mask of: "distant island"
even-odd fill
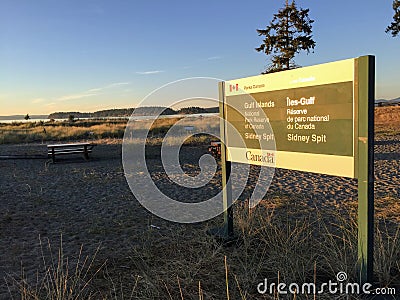
[[[58,112],[52,113],[46,118],[51,119],[66,119],[72,116],[75,118],[97,118],[120,117],[129,117],[133,114],[139,116],[165,115],[194,114],[219,113],[219,108],[217,107],[204,108],[198,107],[189,107],[183,108],[176,110],[170,108],[158,106],[153,106],[149,107],[130,108],[122,109],[113,109],[82,113],[83,112]]]
[[[73,116],[73,118],[105,118],[124,117],[128,118],[133,114],[138,116],[167,115],[197,114],[215,113],[219,113],[219,107],[213,107],[206,108],[198,107],[187,107],[176,110],[175,109],[159,106],[151,106],[147,107],[114,109],[103,110],[92,112],[55,112],[48,115],[29,115],[31,119],[67,119]],[[375,106],[400,106],[400,97],[391,100],[381,99],[375,99]],[[0,120],[24,120],[25,115],[10,115],[8,116],[0,116]]]
[[[400,97],[397,98],[389,100],[383,99],[376,99],[375,102],[375,106],[393,106],[400,105]]]

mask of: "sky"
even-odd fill
[[[94,111],[104,109],[134,107],[148,94],[163,85],[176,80],[193,77],[209,77],[227,80],[260,74],[269,63],[267,55],[254,50],[263,42],[255,30],[265,28],[279,8],[285,5],[285,0],[220,1],[160,0],[147,1],[131,0],[0,0],[0,115],[27,114],[46,114],[57,111]],[[308,54],[301,53],[294,59],[301,67],[371,54],[376,56],[376,98],[394,99],[400,96],[400,60],[398,56],[400,45],[400,36],[394,38],[385,32],[393,17],[392,0],[364,1],[359,0],[313,1],[295,1],[299,7],[311,9],[309,14],[313,21],[313,35],[316,45],[313,53]],[[161,99],[153,105],[164,105]]]

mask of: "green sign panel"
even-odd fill
[[[353,156],[353,82],[348,82],[339,83],[275,91],[255,93],[251,95],[255,101],[249,101],[243,95],[231,96],[227,98],[227,110],[226,115],[228,120],[241,134],[247,148],[262,149],[264,143],[271,139],[275,140],[277,150],[282,151],[313,153],[336,155]],[[240,147],[240,141],[228,138],[228,147]],[[257,134],[257,129],[262,131],[271,126],[273,132],[267,133]],[[226,135],[230,136],[229,130]]]
[[[342,61],[270,74],[234,80],[225,83],[224,88],[225,120],[231,125],[226,127],[226,133],[227,159],[231,161],[269,166],[349,177],[355,177],[355,116],[356,112],[354,87],[355,81],[355,59],[350,59]]]

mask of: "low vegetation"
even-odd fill
[[[138,115],[160,115],[188,114],[209,113],[213,113],[218,112],[218,107],[205,108],[197,107],[187,107],[179,109],[174,109],[165,107],[155,106],[133,108],[119,109],[113,109],[82,113],[83,112],[57,112],[53,113],[48,116],[49,119],[67,119],[71,115],[77,118],[99,118],[122,117],[128,117],[133,114]]]
[[[61,121],[14,123],[10,124],[0,123],[0,144],[38,143],[53,142],[64,142],[82,140],[121,139],[124,137],[124,133],[127,125],[128,119],[110,119],[74,120],[72,119],[67,121]],[[161,118],[154,121],[144,120],[130,122],[130,130],[138,130],[150,128],[148,136],[148,144],[153,145],[161,144],[165,135],[173,125],[182,120],[182,118]],[[183,134],[187,134],[186,126],[196,126],[196,130],[206,131],[219,126],[218,120],[214,119],[210,122],[211,118],[189,118],[177,124]],[[211,137],[204,135],[197,135],[188,139],[185,143],[194,145],[205,142],[208,143]],[[170,143],[175,143],[174,138],[170,138],[165,142]]]
[[[124,119],[99,119],[79,120],[75,116],[69,120],[65,121],[31,122],[0,123],[0,144],[11,144],[39,142],[62,141],[92,140],[105,139],[121,139],[123,138],[128,118]],[[218,131],[218,120],[216,118],[195,118],[187,117],[183,122],[181,117],[159,118],[151,125],[148,123],[154,121],[143,120],[130,123],[130,129],[142,129],[151,126],[148,142],[150,144],[161,144],[162,138],[171,127],[180,120],[178,126],[182,127],[182,133],[185,126],[195,126],[197,130],[210,131]],[[400,106],[392,107],[379,107],[375,108],[375,127],[376,133],[389,134],[397,134],[400,124]],[[196,144],[209,141],[211,137],[199,136],[187,140],[188,144]],[[184,108],[181,113],[186,114],[194,111],[198,108]]]
[[[126,122],[116,121],[77,121],[73,122],[67,121],[61,122],[32,122],[24,123],[2,124],[0,126],[0,143],[5,144],[11,144],[37,142],[60,141],[67,141],[87,139],[114,138],[122,138],[124,131]]]
[[[399,128],[400,124],[400,106],[394,106],[390,107],[381,107],[375,108],[375,122],[377,125],[384,126],[395,127]]]
[[[346,208],[322,210],[308,205],[303,196],[271,195],[255,208],[249,208],[246,202],[235,204],[235,221],[237,241],[229,246],[223,246],[212,237],[206,234],[206,230],[220,225],[222,220],[218,218],[200,225],[184,225],[170,224],[162,228],[150,226],[141,237],[141,241],[120,259],[106,262],[101,259],[101,253],[95,253],[92,258],[78,258],[82,262],[74,262],[63,256],[61,244],[58,260],[50,261],[44,256],[38,259],[43,260],[45,273],[38,271],[37,282],[29,282],[24,278],[9,280],[9,284],[18,287],[21,299],[120,299],[314,299],[362,299],[355,295],[332,294],[326,293],[319,295],[277,295],[276,293],[260,295],[257,290],[257,285],[267,279],[269,283],[314,283],[318,288],[323,283],[336,280],[336,275],[340,272],[346,272],[349,283],[357,282],[356,262],[357,252],[357,225],[355,211]],[[385,209],[378,208],[375,245],[375,287],[400,287],[400,228],[385,215]],[[384,204],[385,199],[379,199],[379,203]]]

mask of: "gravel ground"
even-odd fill
[[[4,156],[14,154],[45,155],[47,146],[34,144],[22,145],[0,145],[0,207],[0,299],[8,299],[10,296],[6,282],[12,282],[11,277],[20,276],[22,268],[28,278],[33,277],[42,264],[42,250],[47,251],[47,241],[51,243],[52,251],[57,260],[57,252],[62,238],[64,255],[72,259],[78,255],[80,247],[83,243],[82,256],[91,255],[99,248],[99,256],[103,259],[112,260],[126,255],[132,245],[139,242],[139,238],[150,225],[162,227],[171,226],[168,222],[154,216],[141,206],[131,193],[125,178],[121,160],[121,144],[97,144],[88,162],[79,156],[66,156],[54,164],[46,158],[26,159],[5,159]],[[301,194],[310,203],[322,206],[336,207],[344,203],[355,205],[357,198],[356,180],[287,170],[277,169],[268,194]],[[400,135],[377,138],[375,149],[375,190],[376,198],[392,197],[396,200],[400,198]],[[184,199],[200,199],[218,193],[220,189],[220,174],[218,173],[204,189],[183,189],[171,182],[163,171],[156,149],[149,149],[148,164],[151,175],[161,190],[172,196],[180,195]],[[207,151],[207,147],[184,147],[181,152],[181,162],[185,171],[192,175],[199,173],[198,158]],[[251,187],[256,178],[256,171],[253,167],[248,185],[241,198],[245,199],[250,195]],[[393,218],[399,221],[398,214],[393,213]],[[379,210],[389,210],[379,206]]]

